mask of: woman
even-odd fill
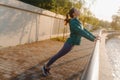
[[[99,39],[99,37],[95,37],[95,36],[85,29],[83,27],[80,21],[77,19],[80,14],[80,13],[77,9],[74,8],[70,9],[69,13],[66,15],[66,20],[65,18],[66,24],[66,26],[68,22],[69,23],[70,29],[70,37],[68,38],[64,44],[64,45],[60,51],[49,60],[47,64],[46,64],[42,67],[42,71],[44,76],[48,76],[50,73],[50,66],[59,58],[63,56],[68,53],[68,52],[72,50],[72,48],[76,45],[80,45],[81,39],[81,37],[84,37],[89,40],[94,42],[95,41]],[[70,20],[69,18],[70,15]]]

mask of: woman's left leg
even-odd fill
[[[46,65],[46,67],[50,67],[55,61],[66,54],[70,51],[71,51],[73,47],[74,46],[66,42],[61,50],[55,55],[50,59]]]
[[[58,59],[66,54],[70,51],[71,51],[74,45],[72,45],[66,42],[61,50],[49,60],[47,64],[43,66],[42,70],[44,75],[47,76],[49,74],[50,66]]]

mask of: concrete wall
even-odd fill
[[[5,47],[9,46],[13,46],[26,43],[29,43],[42,40],[51,38],[52,37],[60,36],[62,35],[63,37],[64,30],[66,34],[67,33],[69,32],[68,26],[64,26],[64,16],[56,14],[52,12],[42,9],[38,8],[28,4],[26,4],[22,2],[15,0],[0,0],[0,46]]]

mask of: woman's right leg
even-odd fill
[[[71,50],[73,47],[74,46],[66,42],[61,50],[55,55],[50,59],[46,65],[46,67],[50,67],[55,61],[66,54],[70,51],[71,51]]]
[[[47,64],[42,67],[43,74],[44,76],[48,76],[50,74],[49,69],[50,71],[50,66],[59,58],[63,56],[69,52],[73,47],[74,46],[68,43],[65,43],[62,49],[55,55],[49,60]]]

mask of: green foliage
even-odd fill
[[[58,14],[66,15],[66,12],[67,14],[72,5],[70,1],[68,0],[54,0],[52,4],[53,4],[52,9],[49,9],[52,11]]]
[[[66,38],[61,37],[57,37],[55,38],[51,38],[51,40],[60,41],[61,42],[65,42],[67,38],[65,37]]]
[[[29,4],[36,6],[41,8],[46,9],[59,14],[66,15],[67,12],[68,14],[70,7],[71,9],[72,5],[75,7],[80,9],[82,5],[82,3],[81,2],[73,3],[69,0],[19,0]]]
[[[117,15],[113,15],[112,18],[112,20],[111,25],[114,30],[120,30],[120,10],[119,8],[118,13]]]
[[[120,17],[116,15],[114,15],[113,18],[113,20],[111,24],[112,28],[116,30],[120,30]]]
[[[52,2],[55,0],[19,0],[29,4],[42,8],[49,10],[52,9]]]
[[[111,23],[107,21],[100,20],[99,22],[99,26],[103,27],[101,28],[110,29],[111,27]]]
[[[93,27],[93,29],[98,29],[99,27],[99,19],[98,19],[95,17],[93,15],[89,9],[87,8],[83,8],[83,9],[80,16],[79,17],[85,27],[86,22],[87,24],[91,24]]]
[[[74,7],[79,9],[81,10],[81,14],[79,18],[80,18],[80,19],[83,24],[84,26],[85,24],[86,23],[91,24],[93,27],[93,29],[97,29],[101,27],[108,28],[110,27],[110,23],[105,21],[100,20],[98,19],[94,16],[93,15],[89,9],[84,7],[83,8],[85,0],[19,0],[24,2],[38,7],[49,10],[58,14],[65,15],[67,14],[65,13],[68,13],[70,8],[74,6]],[[114,20],[113,18],[112,26],[115,25],[113,26],[117,26],[116,22],[117,23],[119,23],[115,21],[117,20],[118,22],[119,20],[118,21],[116,17]],[[92,0],[92,4],[93,2],[93,0]],[[114,27],[116,28],[118,27]],[[120,11],[119,12],[120,14]]]

